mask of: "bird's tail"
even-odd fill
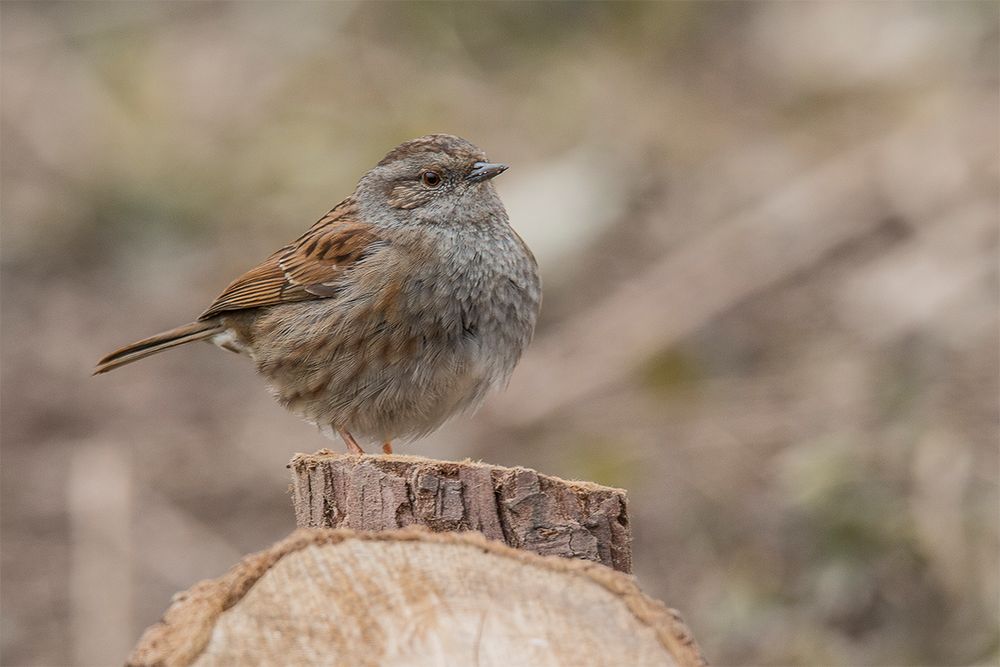
[[[99,361],[94,371],[94,375],[100,374],[179,345],[208,338],[224,331],[225,327],[216,321],[198,321],[169,330],[122,347],[106,356]]]

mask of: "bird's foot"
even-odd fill
[[[391,441],[387,441],[382,444],[382,450],[384,454],[393,454],[393,449]]]
[[[338,429],[339,434],[347,446],[349,453],[362,455],[365,453],[351,434],[347,431],[343,429]]]

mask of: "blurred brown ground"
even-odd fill
[[[993,2],[534,4],[2,3],[2,665],[116,664],[176,592],[284,536],[293,524],[284,465],[294,452],[315,450],[329,443],[273,403],[247,362],[204,345],[173,351],[98,379],[88,375],[96,358],[118,345],[191,319],[234,277],[305,228],[350,191],[359,175],[400,140],[438,130],[465,136],[514,168],[496,182],[514,223],[538,254],[546,284],[543,322],[507,394],[401,452],[444,458],[467,456],[626,487],[631,495],[637,576],[645,591],[681,609],[714,664],[998,664],[998,149],[998,4]]]

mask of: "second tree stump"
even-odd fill
[[[586,482],[567,481],[523,468],[507,468],[470,461],[446,462],[410,456],[365,456],[341,454],[323,450],[312,455],[296,454],[291,463],[296,520],[299,527],[340,527],[358,530],[389,530],[417,524],[435,531],[479,531],[488,538],[543,555],[554,555],[595,561],[625,573],[631,573],[631,540],[625,491]]]

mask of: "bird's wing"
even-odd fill
[[[372,226],[359,220],[357,205],[352,199],[347,199],[329,212],[297,240],[274,253],[261,264],[233,281],[202,315],[199,319],[204,320],[224,312],[336,296],[342,279],[347,270],[387,244],[376,233]]]

